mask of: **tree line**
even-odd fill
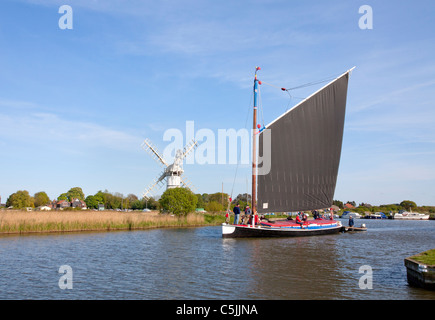
[[[112,193],[107,190],[103,191],[99,191],[93,195],[85,196],[81,187],[73,187],[66,192],[59,195],[55,201],[65,200],[70,202],[74,199],[84,200],[88,209],[98,209],[99,205],[103,205],[105,209],[121,209],[142,210],[146,208],[153,210],[159,210],[171,212],[178,214],[183,214],[194,211],[198,208],[202,208],[209,212],[219,212],[224,211],[229,207],[231,210],[238,203],[243,210],[247,205],[251,205],[251,195],[247,194],[239,194],[233,199],[226,193],[218,192],[211,194],[206,193],[200,194],[193,194],[190,190],[182,188],[169,189],[164,192],[159,200],[152,198],[147,199],[143,198],[139,199],[136,195],[132,194],[125,196],[121,193],[117,192]],[[351,210],[359,213],[370,212],[397,212],[400,210],[411,210],[431,213],[435,213],[435,207],[431,206],[419,206],[413,201],[409,200],[405,200],[400,203],[375,206],[365,203],[361,203],[357,206],[354,200],[345,202],[355,206]],[[50,204],[52,201],[44,191],[36,192],[32,197],[27,190],[19,190],[9,196],[6,202],[6,207],[13,207],[14,209],[33,208]],[[333,204],[342,209],[346,210],[342,201],[334,200]]]
[[[132,194],[125,196],[121,193],[117,192],[112,193],[107,190],[98,192],[92,195],[85,195],[81,187],[72,187],[67,192],[61,193],[56,199],[51,200],[45,191],[36,192],[33,196],[26,190],[19,190],[9,196],[6,202],[6,207],[11,207],[15,209],[34,208],[51,204],[51,203],[63,200],[71,202],[75,199],[81,200],[85,202],[88,209],[98,209],[101,204],[106,209],[121,209],[142,210],[146,208],[153,210],[162,210],[179,213],[191,212],[198,208],[201,208],[209,212],[217,212],[226,210],[230,200],[231,200],[230,206],[231,210],[238,202],[243,209],[251,200],[250,195],[243,194],[239,194],[235,199],[231,199],[227,193],[218,192],[211,194],[206,193],[200,194],[194,194],[187,189],[179,188],[175,191],[166,190],[158,200],[152,197],[148,199],[143,198],[139,199],[136,195]]]
[[[163,200],[159,201],[152,197],[148,199],[143,198],[139,199],[136,195],[132,194],[125,196],[121,193],[117,192],[112,193],[107,190],[98,192],[92,195],[85,195],[81,187],[72,187],[67,192],[61,193],[56,199],[51,200],[45,191],[36,192],[33,196],[26,190],[19,190],[9,196],[6,202],[6,207],[11,207],[15,209],[32,208],[48,205],[55,201],[65,200],[71,202],[75,199],[84,201],[88,209],[98,209],[99,205],[103,205],[105,209],[121,209],[142,210],[146,208],[153,210],[168,209],[168,203],[163,196]],[[196,208],[202,208],[208,211],[214,212],[219,211],[224,211],[228,205],[229,197],[227,193],[201,194],[194,194],[189,191],[187,195],[182,196],[183,191],[175,191],[176,198],[182,197],[176,201],[184,202],[184,207],[183,212],[190,208],[190,211],[195,211]],[[183,197],[188,197],[189,206]],[[169,191],[168,196],[171,194]]]
[[[10,195],[6,202],[6,207],[11,207],[15,209],[31,208],[35,208],[46,205],[50,205],[54,201],[66,200],[66,201],[70,202],[76,199],[84,201],[88,209],[98,209],[99,205],[103,205],[105,209],[124,209],[141,210],[147,208],[153,210],[158,209],[159,204],[154,198],[146,199],[139,199],[135,194],[129,194],[126,196],[118,192],[112,193],[106,190],[104,191],[99,190],[96,194],[85,196],[85,195],[81,187],[74,187],[64,193],[61,193],[55,200],[51,200],[45,191],[36,192],[32,197],[27,190],[20,190]]]
[[[334,200],[333,204],[344,210],[348,210],[359,213],[372,212],[382,212],[386,213],[393,212],[398,212],[401,210],[405,210],[409,211],[412,210],[417,212],[435,213],[435,206],[418,206],[415,201],[407,200],[403,200],[402,202],[393,204],[384,204],[377,206],[373,206],[367,203],[361,203],[357,205],[355,201],[348,201],[344,204],[344,203],[338,200]],[[346,209],[345,204],[350,204],[356,208]]]

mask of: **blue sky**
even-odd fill
[[[0,7],[0,193],[3,204],[10,194],[19,190],[27,190],[32,194],[44,190],[52,199],[78,185],[88,195],[103,190],[140,196],[153,179],[161,174],[161,168],[141,147],[142,140],[149,138],[162,152],[169,143],[162,138],[167,129],[177,129],[184,133],[187,121],[194,121],[195,130],[239,129],[251,127],[252,81],[255,66],[261,66],[260,80],[281,87],[291,87],[336,75],[357,66],[350,79],[343,147],[335,199],[376,204],[397,203],[406,199],[416,201],[418,205],[435,205],[435,99],[435,34],[435,3],[431,1],[267,1],[179,1],[1,0]],[[220,192],[223,183],[225,193],[246,193],[250,170],[248,165],[184,164],[185,174],[199,193]],[[271,86],[263,85],[261,89],[263,115],[266,125],[299,100],[295,97],[305,97],[319,88],[314,87],[292,92],[293,98]],[[58,27],[59,7],[66,4],[73,8],[73,30],[63,30]],[[368,4],[373,8],[373,30],[359,29],[359,7]]]

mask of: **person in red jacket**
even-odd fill
[[[296,217],[296,223],[301,225],[301,228],[303,228],[303,223],[301,219],[299,214],[297,214]]]

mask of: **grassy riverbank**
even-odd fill
[[[432,250],[429,250],[411,257],[411,259],[415,260],[422,263],[429,265],[435,265],[435,249],[430,249]]]
[[[0,234],[42,233],[47,232],[65,232],[127,230],[173,227],[189,227],[211,225],[218,225],[224,221],[224,217],[220,215],[206,214],[190,214],[185,217],[178,217],[156,212],[128,212],[106,211],[36,211],[30,212],[14,210],[0,211]]]

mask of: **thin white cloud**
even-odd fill
[[[0,99],[0,107],[12,109],[34,109],[38,107],[38,105],[32,102],[17,100],[4,99]]]
[[[415,129],[420,129],[425,126],[433,127],[434,116],[433,112],[428,111],[424,112],[420,111],[410,111],[407,113],[400,113],[388,112],[381,114],[366,115],[365,117],[354,117],[354,120],[346,125],[346,130],[359,131],[381,132],[385,131],[401,133],[402,132],[408,134],[414,132]]]
[[[383,93],[381,96],[366,103],[351,107],[349,111],[352,112],[358,112],[372,108],[377,106],[382,107],[386,103],[390,102],[394,99],[400,98],[402,96],[407,95],[410,93],[415,93],[415,90],[422,88],[429,87],[435,87],[435,80],[427,81],[420,83],[415,84],[392,91]]]
[[[71,150],[71,146],[75,146],[79,150],[87,152],[91,149],[96,149],[101,148],[113,150],[135,150],[139,148],[141,139],[128,133],[105,127],[101,125],[79,119],[73,116],[69,117],[57,115],[52,113],[38,113],[33,113],[16,115],[0,114],[0,137],[5,144],[9,141],[20,141],[20,143],[38,145],[42,144],[48,147],[63,146],[68,146],[67,150]],[[14,143],[10,142],[11,146]]]

